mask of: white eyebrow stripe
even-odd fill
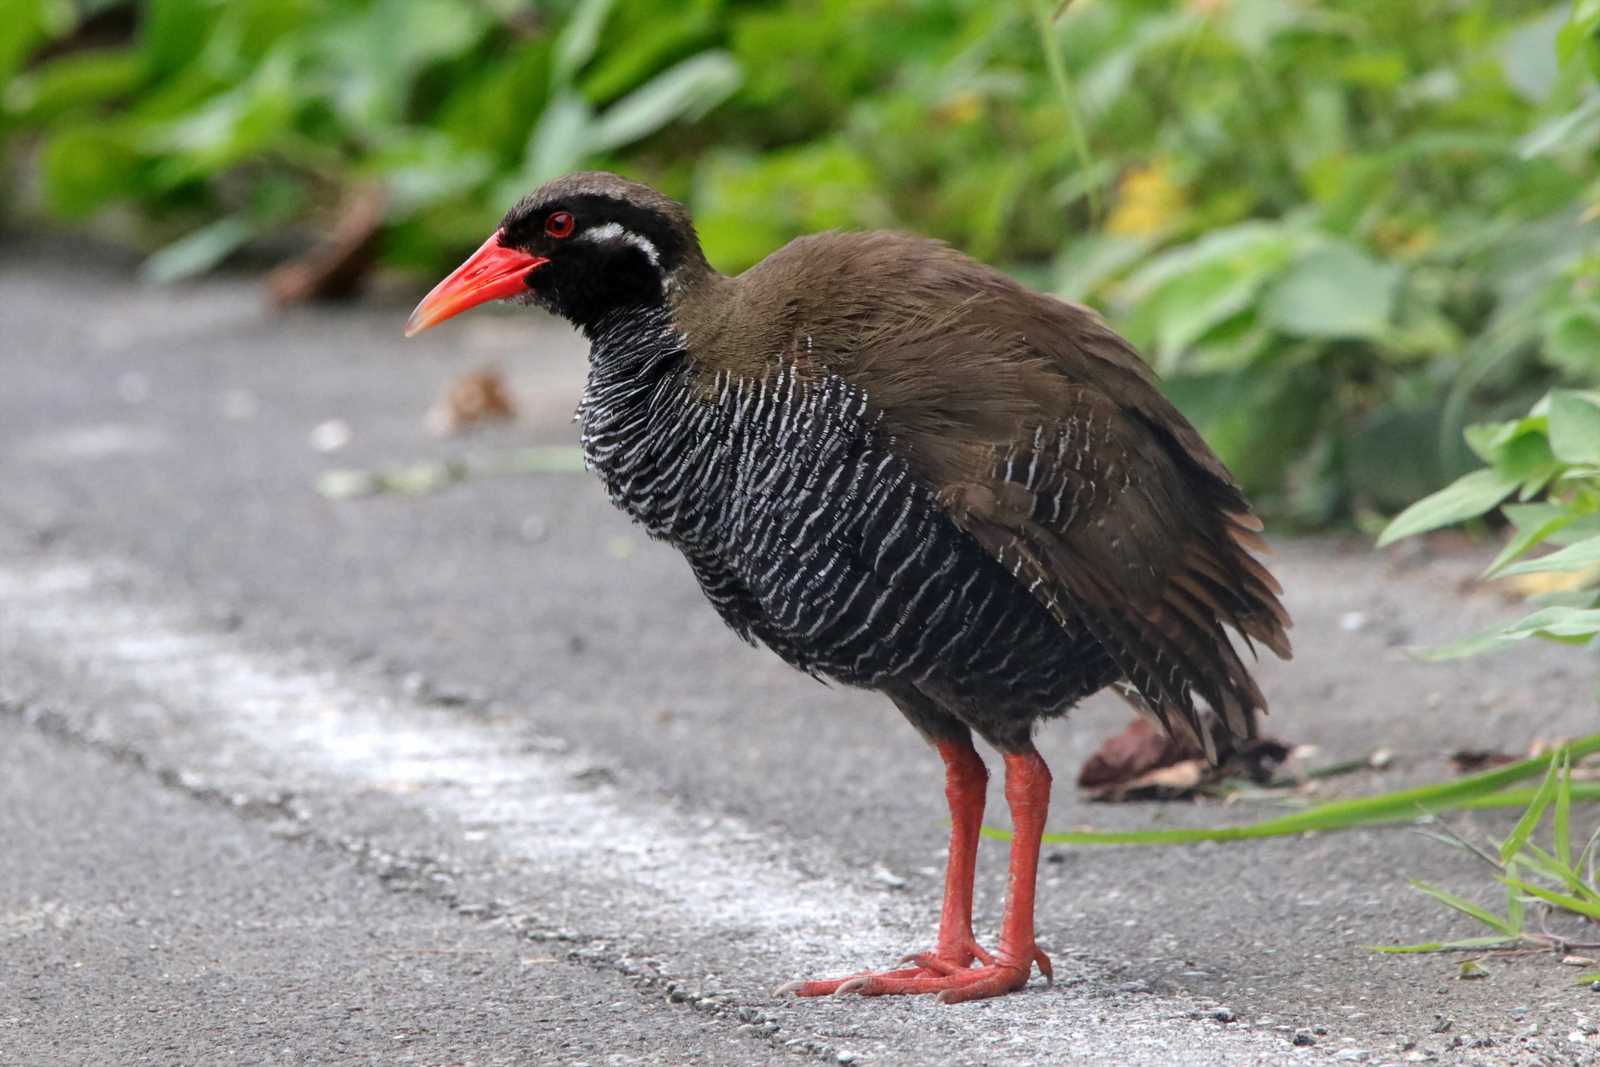
[[[626,229],[617,222],[610,222],[585,231],[579,235],[580,239],[598,242],[602,241],[617,240],[635,247],[645,254],[653,265],[659,266],[659,252],[655,245],[645,237]]]

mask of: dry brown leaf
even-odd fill
[[[1156,725],[1138,716],[1120,733],[1108,738],[1083,766],[1077,782],[1088,800],[1113,801],[1190,798],[1203,788],[1229,778],[1243,778],[1264,783],[1290,754],[1290,747],[1276,740],[1263,738],[1244,743],[1218,767],[1209,766],[1199,748],[1192,742],[1169,737]]]
[[[1509,764],[1517,761],[1518,757],[1490,750],[1474,749],[1461,749],[1450,754],[1449,761],[1456,774],[1469,774]]]
[[[447,436],[462,432],[486,421],[515,418],[516,411],[500,371],[493,367],[483,367],[457,379],[429,412],[426,420],[429,430],[439,436]]]

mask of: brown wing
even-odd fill
[[[1289,618],[1278,599],[1281,587],[1251,553],[1264,550],[1259,521],[1222,463],[1155,387],[1152,374],[1126,343],[1086,309],[1032,293],[972,261],[936,246],[917,244],[922,260],[941,260],[936,285],[862,336],[857,358],[837,367],[871,397],[896,445],[937,490],[952,519],[988,548],[1064,623],[1090,629],[1110,653],[1137,694],[1123,693],[1155,714],[1167,729],[1194,735],[1214,756],[1212,733],[1203,726],[1195,697],[1203,698],[1235,737],[1251,737],[1265,702],[1222,626],[1289,658]]]

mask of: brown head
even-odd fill
[[[711,275],[686,208],[649,187],[602,172],[579,172],[553,180],[518,202],[483,245],[418,304],[406,326],[408,337],[486,301],[511,298],[538,304],[587,330],[611,311],[664,304],[674,290],[695,285]]]

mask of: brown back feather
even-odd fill
[[[1252,553],[1262,551],[1261,524],[1227,469],[1155,384],[1155,376],[1128,344],[1089,309],[1036,293],[942,244],[895,233],[869,233],[806,238],[793,242],[682,317],[698,359],[741,372],[762,373],[779,357],[815,374],[839,373],[864,390],[909,464],[933,486],[952,519],[1002,560],[1065,625],[1095,633],[1137,692],[1123,694],[1174,731],[1195,736],[1215,755],[1195,698],[1203,698],[1235,738],[1250,738],[1265,702],[1222,627],[1289,658],[1288,616],[1277,597],[1282,589]]]

